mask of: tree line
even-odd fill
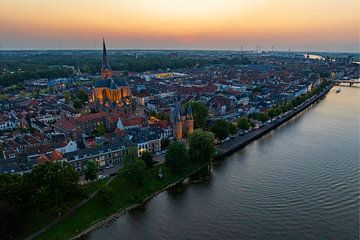
[[[179,141],[173,141],[168,145],[165,160],[166,167],[169,167],[174,174],[178,174],[185,170],[185,169],[209,162],[215,154],[214,141],[214,135],[210,132],[198,129],[189,135],[187,142]],[[133,150],[130,150],[124,159],[124,164],[119,173],[120,176],[125,178],[128,182],[138,186],[146,184],[147,174],[146,168],[152,167],[152,156],[147,152],[144,153],[141,158],[137,157],[137,152]]]
[[[74,72],[71,68],[62,67],[63,65],[79,67],[82,72],[93,74],[100,72],[102,59],[100,53],[78,53],[66,54],[59,52],[34,54],[25,55],[21,54],[17,55],[6,55],[0,56],[0,68],[2,72],[0,72],[0,85],[5,86],[10,86],[16,84],[21,83],[25,80],[44,78],[54,79],[53,78],[67,77]],[[114,54],[109,56],[111,66],[113,70],[123,71],[140,72],[162,69],[173,69],[186,68],[216,64],[237,65],[250,63],[249,59],[240,57],[207,59],[201,58],[189,58],[181,57],[173,58],[166,55],[149,55],[137,56]]]
[[[250,115],[251,116],[243,116],[238,119],[235,124],[222,119],[217,120],[210,126],[210,130],[214,133],[216,138],[221,141],[225,139],[229,136],[236,134],[237,130],[247,130],[255,126],[252,120],[256,120],[264,123],[271,119],[291,110],[295,107],[300,105],[312,97],[320,93],[330,83],[326,81],[322,81],[320,85],[316,87],[304,94],[295,98],[290,101],[279,106],[276,106],[265,111]]]

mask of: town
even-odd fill
[[[174,140],[184,140],[196,127],[214,132],[217,143],[229,142],[234,136],[247,133],[275,120],[277,116],[293,109],[295,100],[317,87],[324,81],[359,77],[359,68],[357,64],[353,64],[351,56],[343,56],[320,58],[309,54],[263,51],[220,52],[204,51],[179,51],[158,53],[162,58],[179,59],[190,62],[189,66],[143,71],[113,70],[111,66],[112,60],[104,40],[102,56],[97,52],[102,65],[95,73],[85,72],[78,66],[61,66],[71,72],[68,77],[29,79],[18,85],[3,86],[0,92],[0,142],[1,146],[0,173],[22,173],[31,171],[34,166],[47,162],[58,161],[67,161],[82,175],[87,161],[94,160],[99,168],[110,174],[121,165],[124,154],[131,148],[135,148],[139,158],[146,152],[152,155],[154,163],[163,161],[167,146]],[[134,55],[135,61],[151,53],[134,51],[126,54]],[[9,70],[2,66],[3,75],[9,74]]]

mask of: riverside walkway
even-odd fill
[[[321,99],[334,85],[330,85],[323,90],[320,94],[311,98],[302,104],[297,107],[297,108],[290,111],[285,115],[257,129],[255,129],[246,134],[242,135],[237,134],[237,136],[230,141],[217,145],[216,148],[220,153],[215,156],[215,159],[220,159],[242,148],[251,142],[257,139],[286,122],[313,104]]]

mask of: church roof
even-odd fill
[[[115,78],[117,79],[111,78],[107,78],[109,79],[104,79],[98,80],[95,82],[94,87],[97,88],[103,87],[108,88],[112,90],[115,90],[128,85],[125,79]]]
[[[192,115],[192,108],[191,103],[188,104],[187,115]]]
[[[182,120],[180,119],[181,113],[181,107],[179,102],[176,102],[175,107],[174,105],[173,118],[174,122],[179,122]]]
[[[192,110],[191,103],[188,104],[187,113],[187,117],[186,115],[187,119],[193,119]]]

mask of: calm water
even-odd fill
[[[336,95],[334,88],[323,101],[309,109],[282,126],[219,163],[214,164],[209,171],[205,170],[183,185],[162,193],[143,206],[117,219],[97,231],[90,234],[89,239],[208,239],[359,239],[359,120],[359,100],[360,88],[342,87],[342,92]]]

